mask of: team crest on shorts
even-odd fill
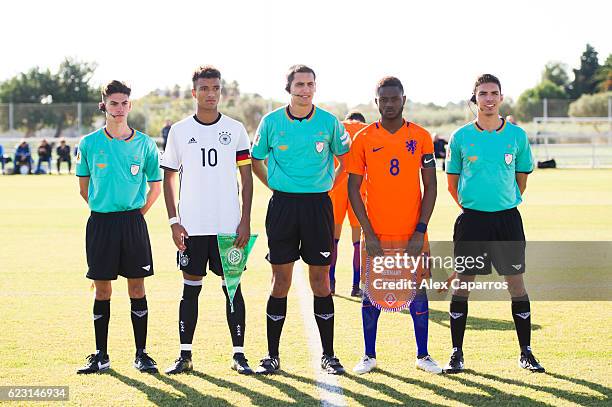
[[[180,266],[185,267],[189,264],[189,257],[185,254],[181,252],[180,254],[179,252],[179,262]]]
[[[226,131],[222,131],[220,132],[219,133],[219,142],[224,145],[226,145],[230,144],[231,140],[231,133]]]
[[[316,150],[319,154],[320,153],[323,151],[325,142],[316,142],[315,145]]]
[[[512,163],[513,159],[513,155],[511,154],[505,154],[504,159],[505,157],[505,162],[508,166],[509,165]]]
[[[136,175],[139,173],[140,166],[136,164],[132,164],[130,168],[130,170],[131,174],[135,176]]]

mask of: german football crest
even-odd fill
[[[511,154],[505,154],[504,159],[505,157],[505,162],[508,166],[509,165],[512,163],[513,159],[513,155]]]
[[[231,140],[231,133],[226,131],[221,131],[219,134],[219,142],[224,145],[226,145],[230,144]]]
[[[179,262],[180,266],[185,267],[189,264],[189,259],[188,255],[184,254],[183,252],[179,252]]]
[[[136,164],[132,164],[130,168],[130,170],[131,174],[135,176],[136,175],[139,173],[140,166]]]
[[[222,269],[230,305],[230,309],[232,313],[234,312],[233,301],[234,297],[244,271],[248,257],[258,235],[251,235],[245,248],[238,248],[234,246],[237,234],[217,234],[217,242],[222,265]]]
[[[239,265],[242,260],[243,256],[243,251],[237,248],[233,247],[228,250],[228,251],[226,255],[228,263],[233,266]]]
[[[319,154],[320,153],[323,151],[325,142],[316,142],[315,145],[316,150]]]

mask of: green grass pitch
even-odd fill
[[[92,295],[85,275],[84,232],[88,209],[79,195],[75,176],[0,176],[0,385],[70,385],[70,405],[222,405],[320,405],[296,289],[290,292],[287,318],[281,342],[281,357],[284,373],[270,377],[241,377],[229,369],[231,344],[224,313],[224,300],[218,277],[206,276],[200,300],[200,316],[194,340],[195,374],[179,376],[139,374],[133,367],[133,339],[125,280],[120,279],[114,284],[109,339],[112,370],[102,375],[78,376],[74,373],[94,347],[93,328],[91,321]],[[362,377],[350,373],[338,380],[348,405],[611,405],[612,350],[612,309],[609,302],[532,302],[534,330],[532,342],[534,351],[549,373],[541,375],[530,374],[517,368],[517,342],[508,302],[471,303],[464,351],[469,372],[453,376],[434,376],[414,369],[415,347],[411,317],[408,313],[383,314],[378,327],[378,370]],[[529,240],[612,240],[612,170],[554,170],[536,172],[530,176],[525,203],[520,207]],[[175,251],[167,224],[162,197],[147,216],[155,260],[155,276],[146,280],[150,313],[147,349],[164,370],[178,354],[177,310],[183,282],[174,265]],[[270,269],[264,258],[266,250],[264,219],[269,192],[256,180],[251,231],[260,234],[242,284],[247,307],[246,352],[253,367],[266,352],[265,305],[269,293]],[[336,352],[349,372],[363,352],[360,305],[350,297],[351,257],[350,230],[345,225],[338,263],[336,307]],[[445,176],[438,171],[438,201],[429,227],[431,240],[450,240],[457,210],[446,190]],[[431,302],[430,353],[441,365],[447,361],[451,344],[446,302]]]

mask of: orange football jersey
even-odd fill
[[[411,235],[419,221],[422,198],[420,170],[422,166],[423,156],[431,154],[432,161],[434,149],[431,136],[425,129],[411,122],[406,122],[396,133],[392,134],[385,130],[379,122],[374,122],[359,132],[352,144],[347,161],[347,172],[364,176],[366,200],[365,201],[367,214],[376,234],[387,235]]]

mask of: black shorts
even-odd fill
[[[140,211],[137,209],[129,211],[104,213],[92,212],[87,222],[86,235],[86,249],[88,269],[87,278],[94,280],[116,280],[119,274],[127,279],[148,277],[154,274],[152,254],[146,221]]]
[[[275,191],[270,199],[266,217],[266,228],[269,251],[267,258],[271,264],[283,264],[292,263],[301,257],[308,265],[330,265],[333,244],[334,222],[332,203],[328,193],[287,193]]]
[[[217,235],[202,235],[200,236],[191,236],[185,240],[186,250],[183,252],[177,252],[177,264],[180,270],[190,275],[199,276],[204,276],[207,274],[206,270],[207,266],[215,274],[219,276],[223,276],[222,266],[218,246]]]
[[[513,275],[525,273],[525,236],[521,217],[519,211],[515,208],[494,212],[487,212],[465,209],[455,221],[453,239],[454,243],[455,271],[467,275],[482,275],[491,274],[491,263],[500,275]]]

